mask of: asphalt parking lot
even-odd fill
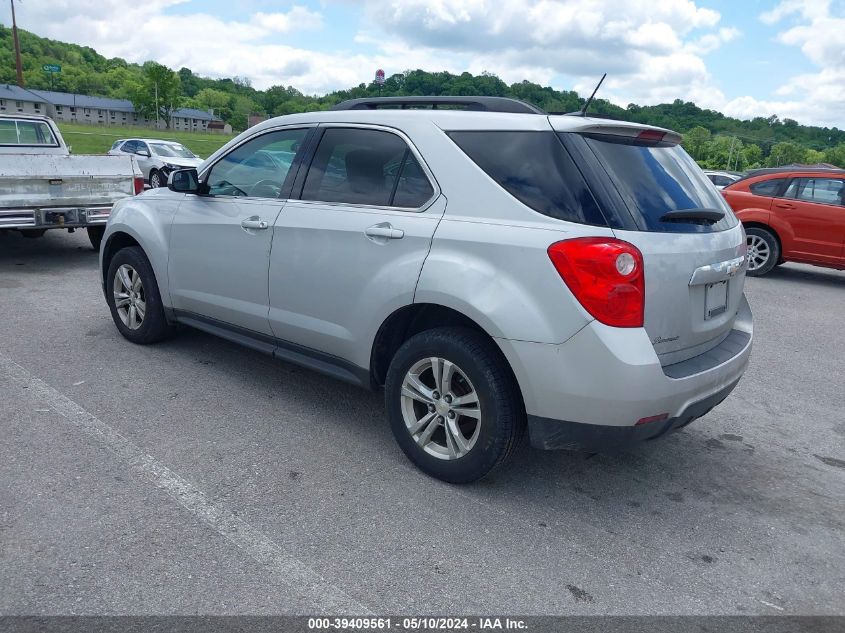
[[[524,449],[512,466],[473,486],[454,487],[426,477],[405,460],[389,432],[380,397],[189,329],[164,344],[139,348],[122,339],[113,325],[98,284],[96,258],[83,231],[28,241],[13,233],[0,237],[0,614],[259,614],[341,612],[421,614],[845,614],[845,330],[845,273],[791,264],[745,286],[755,315],[756,339],[751,368],[732,396],[712,413],[672,436],[617,456],[592,456]]]

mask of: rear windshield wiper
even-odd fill
[[[697,208],[695,209],[686,209],[669,211],[658,219],[662,222],[676,222],[712,225],[726,217],[724,211],[712,208]]]

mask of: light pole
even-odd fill
[[[16,20],[14,4],[14,0],[11,0],[11,8],[13,27],[13,38],[15,50],[17,79],[17,82],[20,87],[24,87],[24,83],[18,33],[16,24]]]
[[[156,114],[156,129],[158,129],[160,124],[159,123],[159,108],[158,89],[158,85],[156,80],[155,83],[155,92]]]

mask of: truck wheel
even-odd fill
[[[122,335],[133,343],[148,344],[162,340],[171,334],[173,328],[167,322],[156,280],[151,264],[140,247],[125,247],[116,253],[109,264],[106,280],[106,292],[107,300],[114,322]]]
[[[24,238],[33,239],[42,237],[46,233],[46,229],[26,229],[20,231]]]
[[[406,456],[427,474],[450,483],[468,483],[481,478],[508,459],[524,435],[525,415],[517,384],[501,352],[491,340],[475,330],[459,327],[445,327],[425,331],[412,337],[402,345],[389,366],[385,388],[386,408],[393,434]]]
[[[773,233],[767,229],[756,227],[750,227],[746,229],[749,267],[746,274],[753,277],[766,275],[780,260],[780,247],[777,239]]]
[[[86,228],[90,243],[95,251],[99,251],[105,229],[105,226],[90,226]]]
[[[162,179],[161,175],[157,170],[153,169],[150,173],[149,180],[149,184],[151,188],[158,188],[162,186]]]

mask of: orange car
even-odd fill
[[[724,188],[722,193],[744,226],[747,234],[749,265],[748,274],[752,276],[764,275],[774,267],[787,261],[792,261],[845,270],[845,170],[826,169],[774,168],[761,170]]]

